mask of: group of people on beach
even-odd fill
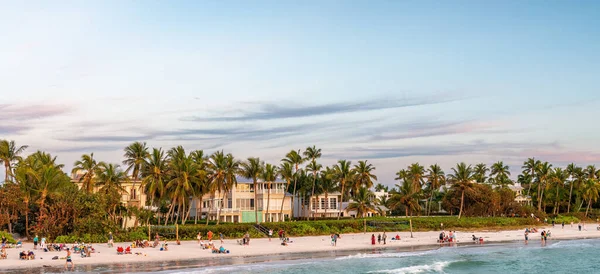
[[[449,231],[447,234],[444,230],[440,232],[438,239],[438,243],[442,244],[446,243],[450,243],[450,244],[458,242],[456,238],[457,238],[457,236],[456,231]]]

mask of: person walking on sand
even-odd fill
[[[114,240],[112,232],[109,232],[108,239],[108,241],[107,246],[111,248],[112,248],[114,244]]]
[[[377,239],[377,243],[380,244],[381,244],[381,234],[378,234]]]
[[[385,246],[386,242],[387,236],[385,232],[384,232],[382,236],[383,243]]]
[[[197,242],[199,245],[202,237],[201,236],[201,232],[198,232],[197,237]]]
[[[36,235],[33,240],[34,242],[34,250],[37,250],[38,242],[39,238],[38,240],[38,235]]]
[[[72,272],[74,268],[74,264],[71,257],[71,253],[69,248],[67,248],[66,251],[67,253],[65,265],[65,270],[68,270],[68,265],[70,262],[71,266],[71,270]]]
[[[220,241],[222,245],[224,242],[224,235],[221,231],[219,234]]]
[[[273,235],[273,230],[271,229],[269,229],[268,234],[269,242],[271,242],[271,239]]]
[[[211,241],[213,237],[213,232],[209,230],[209,232],[207,234],[208,240]]]
[[[375,240],[376,242],[375,237],[375,236],[376,235],[372,234],[371,241],[372,245],[375,245],[376,244]]]

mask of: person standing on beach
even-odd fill
[[[372,234],[371,241],[372,245],[375,245],[376,241],[375,243],[375,236],[376,235]]]
[[[107,246],[112,248],[114,244],[114,239],[112,233],[113,232],[109,232],[108,238],[108,242]]]
[[[271,239],[273,235],[273,230],[271,229],[269,229],[268,234],[269,242],[271,242]]]
[[[377,243],[380,244],[381,244],[381,234],[378,234],[377,239]]]
[[[213,237],[213,232],[209,230],[209,232],[207,234],[208,240],[211,241]]]
[[[440,226],[441,230],[444,230],[444,224],[442,223],[440,223]]]
[[[384,232],[382,237],[383,241],[384,246],[386,243],[387,236],[385,232]]]
[[[198,232],[197,237],[197,243],[200,244],[201,239],[202,235],[201,237],[201,232]]]
[[[38,235],[35,236],[33,242],[34,240],[34,250],[37,250],[38,242]]]
[[[582,229],[581,223],[578,223],[578,228],[580,232]]]
[[[529,243],[528,242],[528,234],[529,234],[526,230],[524,234],[525,240],[525,244]]]
[[[563,220],[562,224],[562,228],[564,231],[564,229],[565,224]]]
[[[222,245],[224,242],[224,236],[222,232],[220,232],[219,235],[220,241]]]
[[[72,272],[74,268],[74,264],[71,257],[71,253],[69,248],[67,248],[66,251],[67,253],[65,265],[65,270],[68,270],[68,265],[70,262],[71,266],[71,270]]]

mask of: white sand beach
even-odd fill
[[[399,247],[440,246],[435,242],[440,231],[420,232],[413,232],[413,238],[410,238],[410,232],[402,232],[386,232],[388,239],[387,245],[380,244],[371,245],[370,238],[372,233],[342,234],[336,246],[331,246],[330,236],[319,236],[291,238],[293,242],[286,246],[282,246],[280,241],[276,238],[270,241],[266,238],[252,239],[249,246],[242,246],[237,244],[236,239],[226,239],[223,246],[230,250],[230,254],[214,254],[209,250],[202,250],[196,241],[185,241],[178,245],[169,241],[169,251],[159,251],[159,248],[135,248],[131,250],[135,254],[117,255],[116,246],[125,246],[131,243],[115,243],[115,248],[108,248],[106,243],[94,244],[96,251],[90,258],[82,258],[77,254],[72,255],[75,265],[94,264],[134,263],[187,260],[195,259],[202,260],[209,260],[220,257],[257,256],[290,253],[304,253],[337,250],[365,250],[382,248]],[[24,243],[23,249],[7,249],[8,259],[0,261],[0,270],[45,267],[43,266],[59,267],[65,264],[65,259],[51,260],[53,256],[65,257],[67,252],[43,252],[39,250],[35,251],[37,259],[28,261],[18,259],[18,253],[23,250],[33,250],[33,243]],[[576,224],[572,227],[568,223],[563,230],[560,225],[538,228],[539,232],[531,234],[529,244],[539,244],[540,240],[539,231],[550,230],[552,235],[548,242],[563,239],[571,239],[600,238],[600,232],[596,229],[598,224],[586,224],[584,231],[579,231]],[[458,245],[473,245],[472,234],[485,239],[484,243],[512,241],[524,241],[524,228],[520,230],[494,231],[457,231]],[[401,241],[391,241],[390,238],[399,234]],[[218,239],[215,243],[217,249],[220,245]],[[135,255],[138,251],[141,255]]]

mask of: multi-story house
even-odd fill
[[[311,200],[310,204],[308,199],[300,198],[295,199],[294,204],[294,217],[297,218],[315,217],[318,218],[332,218],[337,217],[340,213],[339,206],[339,202],[341,198],[341,193],[337,192],[332,193],[328,193],[327,199],[324,194],[315,195]],[[342,209],[341,214],[343,218],[344,212]]]
[[[243,222],[256,222],[255,207],[258,209],[258,222],[271,221],[275,222],[289,220],[291,215],[291,195],[285,191],[286,186],[286,182],[271,182],[270,196],[268,186],[270,184],[261,181],[257,183],[256,202],[255,199],[255,188],[253,182],[238,182],[231,190],[226,193],[217,192],[213,194],[205,194],[202,198],[202,207],[197,206],[199,199],[194,199],[192,204],[191,215],[193,218],[197,214],[203,219],[216,220],[220,215],[220,222],[230,222],[234,223]],[[225,194],[225,198],[223,201],[223,194]]]

